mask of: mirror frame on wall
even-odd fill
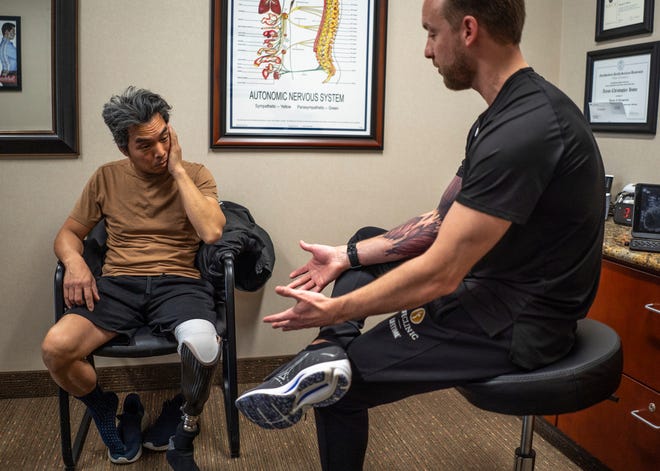
[[[52,29],[51,36],[53,77],[52,82],[52,107],[53,129],[41,131],[22,131],[0,132],[0,157],[25,156],[43,157],[48,156],[79,156],[77,74],[77,22],[78,0],[51,0]]]

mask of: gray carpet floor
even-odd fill
[[[421,395],[374,409],[370,413],[371,426],[370,439],[364,471],[424,471],[455,470],[486,471],[513,469],[513,453],[520,439],[521,423],[518,418],[485,412],[474,408],[453,389]],[[319,471],[313,414],[309,414],[291,429],[272,431],[263,430],[241,417],[241,457],[236,459],[229,458],[221,391],[220,386],[215,386],[202,418],[202,432],[195,443],[197,461],[201,469],[207,471]],[[0,470],[26,471],[63,469],[60,453],[58,405],[56,397],[0,400]],[[111,464],[96,430],[92,425],[78,470],[146,471],[169,470],[164,453],[144,452],[139,461],[129,465],[119,466]],[[582,469],[535,433],[536,471],[574,471]],[[160,411],[163,400],[172,396],[174,391],[146,391],[139,394],[153,421]],[[72,401],[73,415],[79,420],[83,410],[79,401]],[[242,385],[242,390],[253,385]]]

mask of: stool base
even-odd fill
[[[535,459],[535,452],[532,447],[533,435],[535,420],[535,415],[530,415],[522,417],[522,427],[520,445],[515,451],[514,471],[534,471]]]
[[[524,455],[521,453],[520,448],[516,448],[516,454],[514,464],[514,471],[534,471],[535,461],[535,451],[531,449],[531,453]]]

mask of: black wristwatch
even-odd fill
[[[347,254],[349,261],[351,270],[352,269],[362,268],[358,257],[356,243],[349,243],[347,246]]]

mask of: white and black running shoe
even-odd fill
[[[265,429],[280,429],[289,427],[298,422],[306,410],[312,407],[321,407],[328,406],[340,400],[349,389],[351,382],[351,370],[349,361],[342,347],[330,344],[321,348],[302,351],[288,363],[277,369],[260,385],[246,392],[237,399],[236,406],[249,420]]]

